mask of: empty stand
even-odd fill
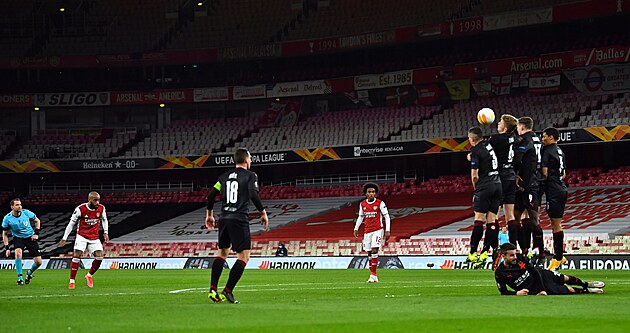
[[[447,224],[472,215],[468,202],[470,195],[466,194],[436,194],[429,196],[404,195],[380,196],[387,204],[390,214],[393,218],[392,223],[392,242],[402,238],[407,238],[414,234],[430,230],[442,225]],[[330,240],[353,239],[352,232],[358,209],[357,204],[295,223],[282,228],[272,230],[268,232],[255,235],[253,239],[258,241],[279,240],[285,241],[292,240]]]
[[[540,130],[550,126],[559,127],[579,127],[583,122],[570,122],[570,120],[580,119],[581,116],[590,117],[588,113],[592,110],[601,108],[603,102],[612,100],[612,96],[583,96],[578,93],[566,93],[558,95],[521,95],[505,97],[498,97],[474,100],[467,103],[456,104],[452,109],[446,109],[441,113],[435,115],[430,119],[419,124],[415,124],[409,129],[403,130],[400,136],[392,137],[393,141],[405,141],[411,138],[439,138],[464,137],[471,126],[478,126],[476,115],[477,111],[485,106],[494,109],[497,118],[504,113],[511,114],[517,117],[528,116],[533,117],[535,129]],[[588,124],[601,126],[603,122],[588,122]],[[496,132],[492,129],[486,129],[487,135]]]
[[[8,0],[3,2],[3,9],[0,13],[0,49],[3,55],[14,56],[23,56],[31,46],[33,41],[33,30],[34,25],[32,13],[35,1],[31,0]]]
[[[58,251],[59,247],[58,243],[61,239],[64,233],[66,227],[69,222],[72,211],[68,211],[64,212],[52,212],[37,216],[41,222],[41,230],[39,243],[40,249],[44,255]],[[108,209],[107,214],[110,228],[115,227],[116,225],[133,216],[140,213],[140,211],[109,211]],[[72,245],[76,237],[76,231],[77,225],[74,230],[68,238],[68,243]],[[36,213],[37,213],[37,209],[33,209]]]
[[[438,112],[439,107],[407,107],[399,109],[383,107],[379,108],[363,109],[329,113],[317,114],[300,121],[293,127],[282,127],[262,128],[243,139],[242,145],[248,147],[253,151],[268,151],[315,147],[323,147],[360,144],[370,144],[388,140],[393,135],[399,133],[401,129],[409,127],[431,117],[434,113]],[[236,149],[232,147],[226,151],[232,152]]]
[[[280,29],[292,19],[296,17],[296,12],[301,12],[301,2],[296,10],[292,9],[293,0],[277,0],[264,2],[252,0],[231,0],[219,2],[214,9],[201,15],[195,15],[193,21],[187,23],[174,41],[167,47],[171,49],[190,49],[214,47],[232,47],[267,44]]]
[[[303,24],[297,24],[295,30],[289,31],[287,40],[296,40],[323,37],[341,36],[380,31],[406,26],[432,24],[443,22],[451,18],[459,7],[470,2],[467,0],[427,1],[418,6],[418,1],[412,0],[397,1],[396,5],[386,1],[370,0],[331,1],[329,6],[323,5],[313,12],[311,16],[304,19]]]
[[[241,117],[237,118],[215,119],[182,120],[176,121],[166,128],[156,131],[125,153],[125,156],[132,157],[149,157],[195,155],[207,155],[221,150],[254,129],[257,119],[250,117]]]
[[[120,154],[124,147],[137,137],[136,128],[104,129],[78,129],[58,130],[47,130],[33,137],[23,145],[13,154],[12,158],[18,160],[43,159],[56,159],[60,158],[69,159],[104,158],[112,157]]]
[[[163,242],[218,241],[217,230],[208,230],[205,226],[206,207],[185,214],[138,231],[112,239],[117,243],[132,243]],[[358,201],[359,197],[327,197],[329,198],[311,199],[279,200],[265,200],[264,204],[270,221],[270,229],[272,230],[283,227],[296,221],[300,220],[348,205]],[[263,227],[257,223],[259,216],[255,208],[250,203],[250,228],[253,234],[263,233]],[[220,217],[220,203],[216,203],[214,209],[216,219]]]
[[[92,8],[84,13],[74,13],[85,20],[75,26],[66,24],[62,31],[54,31],[51,35],[44,54],[48,55],[69,54],[124,54],[142,52],[152,52],[163,36],[169,32],[177,22],[179,8],[183,4],[184,0],[154,0],[150,1],[136,0],[113,0],[109,1],[95,1]]]

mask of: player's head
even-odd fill
[[[235,151],[234,156],[234,160],[236,165],[242,167],[246,169],[250,169],[251,165],[251,156],[248,150],[244,148],[240,148]]]
[[[468,130],[468,138],[470,142],[473,147],[483,140],[483,134],[481,128],[477,126],[473,127]]]
[[[545,146],[557,143],[559,136],[559,130],[553,127],[549,127],[544,130],[542,136],[542,141]]]
[[[518,119],[518,121],[517,130],[519,135],[521,135],[530,131],[533,130],[533,126],[534,122],[532,118],[530,117],[522,117]]]
[[[16,212],[20,212],[22,209],[21,199],[19,198],[15,198],[10,201],[10,204],[12,211]]]
[[[504,243],[500,248],[500,252],[503,258],[505,264],[509,266],[515,265],[516,261],[516,251],[517,247],[513,244],[508,242],[509,243]]]
[[[88,204],[90,208],[94,209],[98,207],[100,202],[100,194],[97,192],[93,191],[88,194]]]
[[[512,115],[508,114],[502,114],[500,120],[497,124],[497,129],[499,133],[512,133],[516,128],[518,123],[518,119]]]
[[[375,197],[379,190],[379,189],[378,185],[374,183],[369,182],[363,185],[363,193],[366,195],[367,199],[371,200]]]

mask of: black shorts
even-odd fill
[[[473,198],[473,207],[475,212],[484,213],[493,212],[491,213],[497,214],[502,198],[502,191],[500,183],[494,183],[483,186],[483,188],[476,188]]]
[[[538,189],[528,190],[522,192],[516,193],[515,207],[515,211],[523,212],[527,210],[532,210],[537,212],[540,205],[540,199]]]
[[[561,218],[563,217],[567,200],[567,191],[565,190],[554,192],[547,192],[546,196],[547,200],[546,205],[546,210],[550,218]]]
[[[30,237],[26,238],[13,237],[13,241],[14,247],[15,249],[19,248],[24,250],[26,248],[31,256],[36,257],[41,256],[41,253],[37,241],[33,241]]]
[[[548,295],[559,295],[572,294],[569,290],[565,284],[564,275],[558,272],[541,269],[537,271],[540,272],[544,285],[546,291]]]
[[[237,253],[242,251],[251,249],[251,238],[249,224],[248,220],[221,218],[219,222],[219,238],[218,245],[220,249],[230,248]]]
[[[516,195],[516,182],[514,179],[510,180],[507,180],[501,179],[502,185],[502,204],[513,204],[515,203]]]

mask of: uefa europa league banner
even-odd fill
[[[252,152],[252,161],[256,164],[279,164],[313,162],[331,160],[343,160],[359,158],[412,155],[443,152],[460,152],[470,150],[470,145],[467,138],[436,139],[391,143],[332,147],[321,147],[283,151],[260,153]],[[233,155],[203,155],[201,156],[168,156],[157,158],[141,158],[133,159],[127,158],[83,160],[60,160],[0,161],[0,173],[60,172],[67,171],[109,171],[196,168],[224,167],[234,165]],[[599,127],[579,129],[560,129],[560,145],[591,142],[606,142],[630,139],[630,125],[625,124],[613,127]]]

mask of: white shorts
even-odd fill
[[[74,249],[77,250],[84,252],[87,249],[92,254],[96,251],[103,251],[102,243],[101,243],[100,239],[92,240],[87,239],[82,236],[77,234],[76,239],[74,245]]]
[[[369,251],[373,248],[379,248],[383,245],[384,237],[383,238],[384,233],[384,229],[381,229],[376,231],[364,234],[363,245],[363,247],[365,251]]]

